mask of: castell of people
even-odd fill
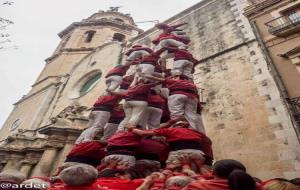
[[[300,0],[200,0],[195,4],[181,9],[166,20],[158,20],[151,6],[134,6],[151,19],[139,22],[120,6],[111,5],[106,11],[90,12],[90,16],[79,21],[75,17],[71,23],[58,33],[60,41],[53,54],[46,58],[44,67],[32,85],[28,93],[14,103],[14,107],[0,129],[0,190],[205,190],[300,190]],[[152,25],[143,31],[139,26],[145,22]],[[153,7],[162,6],[159,1],[153,0]],[[169,1],[168,6],[176,6],[177,0]],[[2,4],[8,6],[14,2],[8,1]],[[13,72],[10,77],[19,80]],[[22,60],[22,64],[27,64],[28,60]]]

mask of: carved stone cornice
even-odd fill
[[[66,48],[62,49],[57,53],[51,56],[46,59],[45,58],[46,63],[48,63],[52,61],[61,55],[62,53],[67,52],[90,52],[94,50],[95,49],[97,48],[95,47],[91,48],[87,48],[84,47],[80,48]]]
[[[248,17],[256,13],[259,13],[266,8],[267,8],[279,2],[281,2],[281,0],[266,0],[264,1],[260,1],[262,2],[255,3],[249,6],[244,9],[244,15]]]
[[[63,136],[65,138],[70,135],[76,136],[80,134],[82,130],[80,129],[66,127],[66,128],[61,127],[57,127],[51,124],[50,126],[46,126],[42,128],[40,128],[38,132],[41,134],[44,134],[50,136]]]
[[[121,22],[113,20],[111,20],[106,18],[102,18],[98,20],[85,20],[81,22],[74,22],[70,25],[64,30],[57,35],[62,38],[63,36],[67,34],[75,28],[77,27],[86,26],[111,26],[119,28],[123,30],[131,31],[132,30],[136,30],[140,32],[142,31],[135,26],[131,25]]]

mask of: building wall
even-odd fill
[[[257,12],[249,16],[250,20],[257,29],[262,39],[265,44],[271,58],[282,80],[287,91],[289,97],[291,98],[300,97],[300,73],[297,69],[297,67],[290,59],[281,57],[280,56],[300,45],[300,39],[299,32],[284,37],[280,37],[272,35],[268,30],[268,28],[265,24],[272,20],[282,16],[282,11],[297,5],[299,8],[300,4],[300,0],[292,1],[288,0],[284,0],[277,3],[271,6],[267,7],[262,11]]]
[[[216,159],[233,158],[245,163],[250,173],[263,179],[273,177],[285,177],[290,178],[299,176],[299,143],[295,132],[274,80],[270,74],[266,61],[252,31],[248,21],[243,15],[242,9],[247,5],[247,1],[236,0],[232,1],[220,0],[216,1],[212,0],[200,3],[167,20],[170,23],[189,22],[185,30],[191,38],[190,49],[196,58],[201,60],[201,64],[197,66],[194,78],[198,86],[205,89],[207,97],[207,103],[204,108],[203,117],[205,126],[208,136],[212,138],[214,152]],[[132,40],[132,44],[149,44],[158,33],[155,29],[152,29]]]

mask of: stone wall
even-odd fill
[[[190,48],[196,58],[201,59],[201,64],[196,67],[195,81],[200,88],[204,88],[207,99],[203,114],[204,123],[208,135],[212,138],[214,152],[216,159],[230,158],[239,160],[245,163],[250,173],[260,178],[281,177],[291,178],[299,176],[299,142],[276,85],[268,70],[266,61],[251,30],[249,23],[242,13],[243,7],[248,4],[243,0],[205,0],[166,21],[170,23],[188,22],[186,30],[192,41]],[[151,39],[159,33],[154,28],[131,41],[134,44],[150,44]]]

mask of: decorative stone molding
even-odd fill
[[[77,27],[88,26],[111,26],[119,28],[123,30],[131,31],[132,30],[137,30],[141,32],[141,30],[132,25],[131,25],[113,20],[105,18],[102,18],[98,20],[85,20],[81,22],[74,22],[64,30],[57,35],[62,38],[63,36],[67,34],[75,28]]]

